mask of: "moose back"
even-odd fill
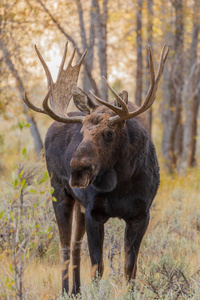
[[[47,133],[45,145],[47,167],[51,178],[51,183],[54,190],[53,196],[58,200],[53,204],[59,232],[62,256],[62,290],[69,292],[68,276],[70,259],[71,255],[73,270],[73,282],[72,293],[77,294],[80,290],[80,260],[81,242],[86,230],[92,269],[92,278],[97,275],[101,277],[103,273],[103,253],[104,225],[110,217],[122,218],[126,222],[125,235],[125,259],[124,274],[128,280],[134,279],[136,275],[138,254],[141,242],[149,222],[149,210],[159,185],[159,168],[155,149],[150,136],[146,118],[144,112],[154,103],[158,83],[162,75],[169,48],[164,46],[161,53],[157,75],[155,76],[151,49],[149,46],[150,78],[150,88],[143,103],[140,108],[128,101],[128,93],[124,90],[118,95],[105,79],[105,82],[115,98],[113,104],[101,99],[91,92],[92,98],[84,91],[77,87],[78,75],[86,53],[86,50],[77,65],[72,66],[72,61],[75,54],[75,49],[65,70],[64,66],[67,52],[67,43],[66,45],[57,80],[54,84],[50,71],[36,46],[36,51],[47,75],[49,89],[41,108],[34,106],[24,94],[24,101],[31,109],[48,115],[55,120]],[[66,113],[69,102],[72,97],[80,113]],[[75,228],[72,228],[73,217],[75,221]]]

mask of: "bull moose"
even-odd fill
[[[44,60],[36,46],[36,51],[46,73],[49,89],[43,101],[42,108],[38,108],[29,101],[25,92],[24,101],[32,110],[49,115],[55,121],[48,130],[45,142],[45,149],[47,166],[54,192],[53,196],[58,200],[53,205],[58,226],[61,245],[62,265],[62,290],[69,292],[68,276],[70,257],[72,255],[73,275],[73,284],[72,293],[77,294],[80,290],[80,260],[81,242],[86,230],[92,269],[92,278],[97,274],[100,278],[103,273],[103,254],[104,224],[109,218],[116,217],[123,219],[126,224],[124,241],[125,245],[125,263],[124,272],[126,277],[130,280],[134,279],[136,275],[138,254],[141,242],[149,222],[149,210],[159,185],[159,167],[155,149],[150,136],[147,119],[144,113],[154,102],[159,81],[162,75],[169,48],[165,44],[162,50],[157,74],[155,77],[151,47],[148,47],[150,72],[150,87],[143,103],[140,108],[128,101],[128,95],[127,90],[117,94],[104,77],[105,82],[115,99],[112,103],[102,100],[91,92],[91,97],[77,85],[80,68],[82,64],[87,51],[85,51],[77,64],[72,67],[72,62],[75,54],[74,50],[66,69],[64,67],[68,46],[67,42],[56,82],[54,83],[50,72]],[[66,113],[71,97],[80,112]],[[75,221],[75,228],[72,228],[73,217]]]

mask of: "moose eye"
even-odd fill
[[[106,141],[112,141],[114,137],[114,131],[109,129],[105,129],[102,133],[103,137]]]

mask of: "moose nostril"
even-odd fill
[[[77,162],[73,162],[71,165],[71,170],[72,174],[77,174],[75,175],[80,176],[84,173],[88,173],[88,175],[91,175],[91,172],[92,174],[95,168],[94,165],[90,164],[86,164],[88,165],[81,163],[83,162],[77,161]]]

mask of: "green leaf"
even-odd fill
[[[31,189],[27,192],[36,194],[38,192],[36,190],[32,189]]]
[[[5,212],[5,211],[6,210],[0,212],[0,220],[2,218]]]
[[[11,265],[9,265],[9,270],[10,268],[11,273],[14,273],[13,266]]]
[[[22,130],[23,130],[23,128],[32,126],[28,123],[23,122],[25,121],[19,121],[18,124],[19,129]]]
[[[48,180],[49,176],[48,177],[48,172],[45,172],[44,176],[39,182],[39,184],[41,184],[46,181]]]
[[[24,178],[21,182],[21,187],[24,187],[26,183],[26,179]]]
[[[52,200],[53,202],[57,202],[57,199],[56,198],[52,196]]]
[[[22,130],[23,129],[25,124],[24,121],[19,121],[18,124],[19,129]]]
[[[48,233],[52,228],[52,225],[51,224],[47,230]]]
[[[23,172],[24,174],[24,169],[19,173],[18,177],[21,178],[22,178]]]
[[[10,218],[13,223],[14,221],[14,215],[12,211],[10,213]]]
[[[22,153],[23,157],[26,158],[26,154],[27,152],[26,148],[23,148]]]
[[[10,181],[13,187],[16,188],[18,185],[18,179],[16,177],[15,179]]]

